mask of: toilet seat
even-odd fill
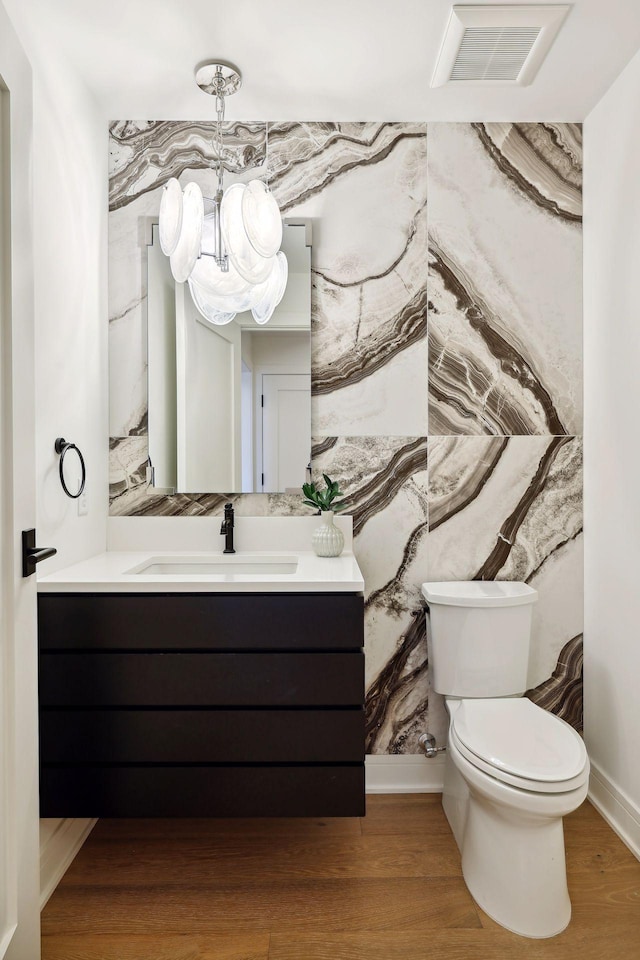
[[[571,791],[582,785],[588,776],[589,768],[586,750],[579,734],[565,722],[524,698],[489,699],[459,700],[452,711],[450,736],[459,752],[473,765],[499,781],[534,793],[557,793]]]

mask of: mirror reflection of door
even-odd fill
[[[147,246],[148,280],[148,379],[149,453],[151,481],[156,490],[171,493],[297,492],[308,477],[311,444],[310,381],[311,222],[307,221],[285,222],[282,248],[289,262],[289,276],[285,296],[267,325],[257,326],[250,312],[238,314],[232,323],[217,327],[201,316],[191,298],[187,284],[174,283],[166,256],[160,250],[157,224],[152,226],[151,243]],[[275,390],[263,417],[262,397]]]
[[[278,491],[298,493],[306,478],[306,467],[309,457],[309,430],[311,398],[310,379],[309,375],[283,374],[265,374],[262,379],[262,450],[263,454],[262,487],[264,491]]]
[[[187,284],[181,284],[176,299],[177,420],[177,489],[181,491],[235,491],[241,488],[240,418],[241,414],[241,330],[235,323],[217,327],[205,320],[194,305]]]

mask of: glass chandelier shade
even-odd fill
[[[268,258],[274,256],[281,246],[283,234],[283,229],[279,209],[274,197],[263,182],[258,180],[253,180],[248,184],[242,194],[242,221],[248,238],[255,251],[263,257]]]
[[[179,282],[185,282],[190,275],[201,252],[201,246],[202,228],[204,216],[204,203],[200,187],[192,181],[185,188],[182,199],[182,213],[180,230],[177,242],[173,251],[170,255],[170,264],[174,278]],[[160,225],[160,233],[164,232]]]
[[[282,251],[278,251],[275,258],[276,262],[267,280],[262,284],[254,287],[253,298],[251,309],[255,322],[261,325],[266,324],[271,318],[275,309],[283,298],[288,278],[288,264],[286,256]]]
[[[160,210],[159,223],[159,236],[161,248],[165,255],[170,256],[176,248],[181,233],[183,210],[183,199],[182,190],[177,179],[173,178],[168,181],[163,191]]]
[[[258,253],[250,241],[243,217],[243,196],[247,188],[242,184],[236,183],[225,192],[221,204],[220,212],[222,237],[231,262],[241,276],[251,284],[260,284],[266,280],[274,265],[274,256],[278,246],[268,258]]]
[[[195,305],[201,314],[208,320],[216,325],[224,325],[233,321],[236,315],[236,311],[227,311],[219,308],[219,305],[214,305],[214,299],[193,280],[193,278],[189,278],[188,282],[191,296]]]
[[[210,283],[204,271],[194,271],[188,281],[192,298],[200,313],[208,320],[217,325],[223,325],[232,321],[237,313],[251,310],[255,322],[260,325],[266,324],[281,301],[285,291],[288,277],[288,265],[286,257],[282,251],[277,252],[274,265],[268,277],[263,283],[254,285],[243,281],[231,265],[227,277],[231,277],[243,285],[232,291],[230,284],[223,293]]]
[[[164,188],[159,217],[160,247],[169,258],[173,277],[180,283],[188,281],[194,302],[202,314],[211,322],[221,324],[231,322],[236,313],[251,309],[256,323],[263,324],[268,321],[284,295],[288,274],[287,257],[279,249],[282,239],[282,222],[277,203],[262,181],[254,180],[245,185],[236,182],[222,194],[221,200],[204,199],[199,185],[192,181],[182,190],[178,181],[172,177]]]
[[[255,179],[246,184],[235,183],[224,191],[222,156],[222,125],[225,96],[235,92],[240,83],[239,72],[226,70],[218,64],[209,64],[215,71],[204,83],[197,81],[205,92],[216,96],[217,121],[216,134],[218,186],[214,198],[203,197],[199,184],[190,181],[183,190],[176,178],[171,178],[164,187],[160,206],[159,233],[161,249],[169,258],[173,277],[180,283],[188,282],[193,301],[202,315],[212,323],[220,325],[231,322],[237,313],[251,310],[256,324],[266,324],[284,295],[288,276],[287,260],[280,248],[283,236],[283,226],[277,202],[264,181]]]
[[[282,221],[276,200],[266,184],[259,180],[252,180],[247,184],[235,183],[225,191],[223,186],[224,168],[222,161],[222,122],[224,118],[225,98],[238,90],[242,82],[240,71],[231,64],[213,61],[196,66],[196,82],[203,92],[215,97],[217,118],[216,135],[218,187],[214,198],[203,197],[200,187],[192,181],[183,190],[174,176],[164,186],[161,200],[159,229],[162,252],[168,256],[174,278],[180,283],[188,282],[193,301],[202,315],[213,324],[231,323],[236,314],[250,309],[257,324],[267,323],[284,295],[288,276],[287,259],[280,249],[282,241]]]

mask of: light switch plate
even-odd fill
[[[77,500],[78,510],[78,516],[86,516],[88,513],[88,495],[85,489]]]

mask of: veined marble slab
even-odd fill
[[[110,125],[109,202],[109,288],[110,434],[115,437],[147,434],[147,342],[146,338],[147,246],[151,241],[151,223],[157,222],[163,186],[171,176],[178,177],[184,185],[191,180],[197,182],[206,197],[215,195],[217,176],[214,168],[217,154],[214,142],[215,124],[208,122],[158,121],[148,122],[118,121]],[[261,175],[266,151],[266,125],[262,123],[225,124],[223,159],[230,169],[228,182],[247,180]]]
[[[313,219],[312,285],[312,470],[340,480],[354,520],[354,550],[365,578],[367,737],[369,753],[418,753],[418,736],[428,728],[443,742],[447,725],[440,697],[430,692],[421,583],[429,579],[524,579],[538,589],[528,695],[578,726],[581,713],[582,549],[581,462],[581,127],[575,124],[429,124],[413,123],[278,123],[264,124],[230,124],[225,127],[225,161],[233,171],[226,180],[267,178],[285,216]],[[309,515],[298,497],[286,495],[161,494],[147,487],[146,314],[146,244],[166,178],[194,179],[210,194],[215,180],[212,122],[123,122],[111,125],[110,217],[111,515],[121,517],[215,517],[231,499],[239,517]]]
[[[583,638],[581,634],[567,642],[559,653],[556,667],[549,678],[526,692],[526,696],[539,706],[554,713],[580,731],[583,729]]]
[[[528,684],[533,688],[549,678],[556,668],[561,651],[568,641],[582,633],[582,442],[580,437],[430,437],[428,442],[429,462],[429,529],[427,562],[428,580],[521,580],[538,590],[539,599],[534,608]],[[440,697],[432,694],[429,707],[429,726],[433,734],[446,736],[446,720]]]
[[[285,214],[311,217],[314,221],[312,312],[312,425],[314,434],[355,435],[425,435],[428,422],[424,382],[427,354],[426,323],[427,264],[426,259],[427,130],[425,124],[390,123],[282,123],[269,126],[269,162],[273,192]]]
[[[426,648],[420,589],[426,567],[427,503],[427,442],[425,437],[325,437],[315,439],[312,456],[315,472],[327,474],[339,481],[353,519],[354,549],[365,579],[365,637],[367,701],[366,712],[367,749],[369,753],[418,753],[418,736],[425,730],[427,701]]]
[[[426,125],[393,123],[301,124],[269,124],[257,124],[224,124],[223,159],[228,168],[226,183],[258,176],[269,182],[285,216],[309,216],[314,223],[312,313],[313,430],[317,433],[382,435],[427,433],[427,400],[424,381],[427,356],[426,319],[426,190],[427,186]],[[158,216],[162,187],[171,176],[198,182],[208,197],[216,191],[214,123],[161,121],[141,123],[122,121],[110,126],[109,276],[111,436],[120,437],[146,433],[146,253],[151,221]]]
[[[209,121],[118,121],[110,124],[109,207],[111,211],[128,206],[146,193],[156,190],[172,177],[179,178],[186,172],[203,171],[209,175],[219,159],[214,125]],[[240,175],[263,165],[266,153],[266,127],[265,123],[225,122],[222,126],[222,160],[229,173]]]
[[[429,304],[429,433],[434,434],[531,434],[576,435],[582,429],[581,182],[581,132],[579,124],[430,124],[429,141]]]

